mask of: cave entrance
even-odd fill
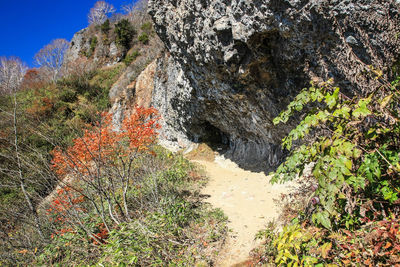
[[[222,153],[226,152],[229,148],[229,135],[228,135],[219,129],[208,122],[205,122],[200,125],[201,133],[198,139],[198,141],[206,144],[212,149],[221,153]]]

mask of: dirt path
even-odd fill
[[[217,266],[245,266],[242,263],[248,259],[249,253],[257,244],[254,240],[255,235],[259,230],[263,229],[268,221],[278,217],[279,213],[273,199],[279,199],[281,193],[285,192],[287,185],[273,185],[269,184],[269,177],[262,173],[257,173],[244,170],[240,168],[234,163],[229,160],[225,159],[221,156],[217,156],[214,162],[199,160],[192,160],[204,166],[210,180],[201,193],[211,196],[204,201],[211,203],[214,207],[221,208],[228,217],[229,221],[228,227],[233,231],[229,235],[227,242],[224,249],[220,254]]]

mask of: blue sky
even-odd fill
[[[34,67],[33,57],[40,49],[54,39],[60,38],[64,38],[70,41],[74,33],[88,26],[87,15],[90,9],[97,0],[41,0],[0,0],[0,56],[18,56],[31,67]],[[127,4],[132,2],[132,0],[108,0],[107,2],[113,4],[118,12],[122,5]]]

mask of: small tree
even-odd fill
[[[147,9],[148,1],[146,0],[139,0],[137,1],[133,1],[132,3],[122,6],[122,8],[126,14],[126,15],[131,22],[135,25],[139,25],[143,24],[145,20],[150,20],[150,18],[148,14],[147,13]]]
[[[51,75],[53,81],[60,77],[60,71],[64,61],[64,57],[69,47],[69,42],[64,39],[55,39],[49,44],[43,47],[34,57],[36,64],[48,71]]]
[[[92,9],[91,7],[88,17],[89,24],[99,25],[103,23],[107,20],[109,14],[111,14],[115,12],[115,8],[110,4],[104,1],[98,1],[98,3],[97,1]]]
[[[144,44],[148,44],[149,40],[149,37],[144,31],[138,38],[139,41]]]
[[[101,30],[103,33],[107,35],[111,28],[110,24],[110,20],[108,19],[102,24],[101,25]]]
[[[12,140],[9,141],[12,148],[9,152],[14,160],[16,166],[15,170],[7,170],[6,173],[11,172],[14,179],[13,184],[17,185],[25,200],[30,212],[33,217],[35,226],[40,236],[44,239],[37,211],[27,189],[27,185],[26,176],[24,175],[23,160],[21,156],[21,152],[18,127],[17,116],[18,105],[17,98],[17,92],[20,87],[25,75],[27,68],[19,58],[13,58],[15,57],[8,58],[2,57],[0,60],[0,89],[3,94],[11,95],[12,103],[12,112],[6,112],[11,118],[13,131]],[[0,171],[4,174],[4,168]]]
[[[92,206],[108,232],[112,225],[131,220],[132,212],[128,204],[129,192],[134,188],[139,177],[138,161],[151,150],[151,146],[156,140],[159,118],[154,108],[136,108],[133,114],[123,121],[123,125],[120,132],[115,131],[112,124],[111,115],[103,112],[100,122],[95,126],[86,131],[83,137],[75,139],[72,146],[64,150],[58,147],[53,150],[52,166],[55,172],[63,182],[60,186],[64,190],[59,190],[58,196],[53,200],[52,207],[48,210],[53,217],[60,218],[63,223],[62,227],[72,227],[82,230],[88,236],[95,240],[100,241],[82,221],[85,214],[86,206]]]
[[[0,57],[0,90],[2,94],[12,94],[16,92],[19,88],[19,87],[22,82],[27,69],[27,67],[23,64],[19,58],[9,57],[11,58]]]
[[[133,37],[135,33],[135,31],[131,23],[126,19],[122,19],[122,20],[115,24],[116,42],[119,45],[125,48],[125,49],[129,49],[130,44]]]
[[[34,68],[27,70],[27,71],[23,79],[23,81],[20,87],[21,91],[22,90],[32,89],[37,90],[44,87],[49,81],[50,80],[46,72],[41,69],[35,68]]]

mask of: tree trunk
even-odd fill
[[[37,229],[38,233],[42,239],[45,239],[42,231],[41,228],[39,217],[36,210],[33,205],[31,200],[26,190],[25,181],[22,172],[22,167],[19,152],[18,139],[17,120],[16,116],[17,106],[16,93],[14,93],[14,101],[13,118],[14,136],[15,134],[14,142],[14,146],[15,150],[18,169],[19,181],[20,187],[28,206],[34,218],[34,222]]]

